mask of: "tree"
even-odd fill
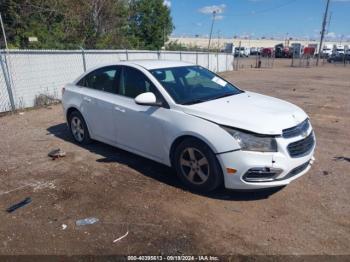
[[[56,48],[61,49],[85,47],[86,48],[119,48],[125,45],[126,41],[124,32],[127,20],[127,4],[126,0],[77,0],[73,1],[67,0],[0,0],[0,11],[2,14],[6,29],[7,36],[10,47],[25,48]],[[28,43],[29,36],[34,36],[38,38],[38,42]]]
[[[75,13],[79,14],[80,27],[82,26],[78,35],[82,40],[82,45],[86,48],[123,48],[127,43],[125,34],[127,19],[127,0],[86,0],[88,1],[81,0],[81,2],[75,6],[75,9],[80,9]]]
[[[174,28],[172,20],[168,6],[164,5],[163,0],[131,0],[129,10],[128,29],[129,45],[134,48],[155,49],[160,49],[168,40],[168,36],[170,35]]]
[[[169,9],[163,5],[163,0],[48,0],[0,0],[0,11],[3,17],[10,48],[70,49],[74,49],[82,47],[88,49],[111,49],[136,47],[141,48],[159,49],[167,39],[173,28]],[[38,42],[29,42],[29,37],[36,37]]]
[[[61,48],[65,46],[64,41],[64,18],[64,1],[60,1],[50,0],[46,1],[36,0],[6,0],[1,2],[0,7],[0,11],[2,14],[10,47],[25,48]],[[31,36],[34,36],[38,38],[39,42],[30,43],[27,38]]]

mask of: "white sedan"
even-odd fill
[[[63,90],[63,106],[69,128],[76,142],[82,144],[88,143],[93,139],[115,146],[175,168],[181,181],[192,190],[211,191],[222,185],[231,189],[255,189],[284,186],[307,172],[314,160],[315,136],[307,115],[302,109],[290,103],[274,98],[251,92],[241,90],[214,73],[200,66],[177,61],[145,60],[121,62],[92,69],[85,73],[72,83],[65,86]]]

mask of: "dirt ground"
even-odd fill
[[[25,254],[165,254],[179,255],[184,254],[266,254],[273,255],[350,254],[350,138],[350,68],[329,66],[320,68],[298,68],[282,67],[270,69],[253,69],[227,72],[222,75],[243,89],[262,93],[287,100],[303,108],[310,116],[317,138],[316,162],[310,172],[281,190],[272,190],[254,193],[222,190],[206,195],[201,195],[187,191],[181,185],[172,170],[154,162],[113,147],[97,142],[84,148],[74,144],[65,125],[60,105],[0,117],[0,255]],[[32,203],[9,214],[4,209],[27,197],[32,197]],[[54,161],[47,157],[48,151],[58,147],[67,152],[67,156]],[[78,227],[74,221],[87,217],[95,217],[99,219],[96,224]],[[128,236],[117,242],[112,242],[127,232]]]

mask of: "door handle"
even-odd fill
[[[124,113],[125,111],[126,110],[116,106],[115,109],[116,110]]]
[[[88,102],[91,102],[91,98],[87,97],[84,97],[83,99]]]

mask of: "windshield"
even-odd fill
[[[186,66],[184,67],[180,67],[159,69],[149,70],[163,86],[176,103],[186,105],[198,103],[233,95],[244,92],[234,86],[210,71],[200,66]]]

